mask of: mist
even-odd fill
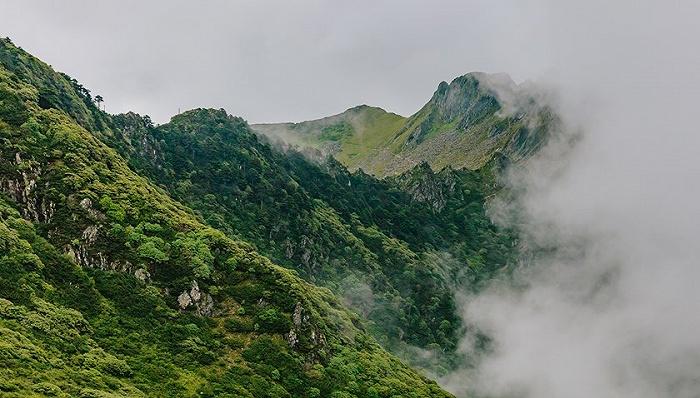
[[[222,107],[253,122],[301,121],[325,116],[365,103],[409,116],[425,103],[439,82],[472,71],[508,72],[517,82],[528,80],[554,94],[547,99],[562,119],[562,127],[538,156],[513,168],[504,182],[517,197],[512,202],[494,201],[489,209],[495,222],[518,230],[523,254],[513,279],[496,281],[476,296],[461,292],[464,323],[491,337],[489,351],[475,350],[473,334],[465,338],[460,349],[477,366],[451,373],[440,382],[458,396],[546,398],[700,397],[700,176],[698,107],[700,100],[699,1],[554,1],[360,1],[344,4],[315,1],[285,2],[218,1],[202,2],[164,1],[106,3],[89,1],[49,2],[7,0],[0,5],[0,23],[14,42],[81,81],[96,94],[104,95],[108,112],[138,111],[163,122],[178,111],[200,106]]]
[[[688,2],[593,2],[582,4],[546,3],[551,12],[547,25],[555,61],[549,73],[537,82],[554,90],[553,105],[563,120],[563,125],[539,156],[512,169],[505,182],[516,195],[516,201],[492,203],[490,210],[496,222],[518,229],[524,254],[512,280],[494,282],[479,295],[462,297],[464,322],[492,338],[490,350],[476,351],[468,338],[461,344],[464,355],[475,357],[478,366],[451,374],[442,383],[459,396],[510,397],[667,397],[680,398],[700,396],[700,263],[700,171],[697,111],[700,94],[700,53],[695,50],[699,37],[695,19],[700,13],[700,4]]]

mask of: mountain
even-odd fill
[[[401,174],[426,161],[433,169],[439,170],[448,166],[476,170],[488,163],[499,152],[514,161],[526,158],[540,148],[546,139],[548,129],[555,125],[556,118],[550,108],[540,103],[538,94],[528,85],[517,86],[507,75],[474,72],[458,77],[450,83],[442,82],[428,102],[415,114],[406,118],[370,106],[352,108],[340,114],[317,120],[298,123],[260,124],[251,126],[258,133],[293,145],[312,147],[334,156],[350,169],[361,169],[379,177]]]
[[[494,189],[487,184],[491,179],[475,171],[444,171],[445,179],[423,173],[408,174],[400,182],[420,184],[426,179],[443,188],[437,198],[425,189],[421,197],[403,190],[398,181],[380,180],[359,171],[352,173],[332,158],[320,162],[308,160],[304,154],[290,150],[283,152],[259,139],[243,120],[216,109],[196,109],[177,115],[167,124],[155,127],[146,119],[132,113],[114,116],[114,138],[107,141],[121,152],[133,169],[157,183],[172,196],[197,211],[206,222],[231,236],[253,243],[259,251],[279,264],[297,271],[304,279],[329,288],[349,306],[368,320],[371,332],[384,346],[414,364],[439,374],[455,365],[457,344],[462,328],[451,286],[466,273],[473,283],[502,267],[511,252],[511,236],[493,227],[485,213],[484,199]],[[416,348],[434,351],[439,360],[428,363],[415,355]]]
[[[381,108],[362,105],[348,109],[343,113],[320,119],[298,123],[258,124],[250,126],[256,131],[281,143],[316,149],[325,154],[332,154],[351,168],[354,163],[381,147],[389,139],[391,134],[405,124],[406,118],[396,114],[387,112]]]
[[[100,396],[361,397],[446,397],[450,395],[383,349],[369,333],[362,318],[347,309],[332,291],[303,280],[298,273],[276,264],[261,252],[277,253],[263,244],[259,252],[246,239],[260,245],[271,227],[291,228],[297,221],[289,217],[290,208],[308,218],[308,225],[343,223],[323,201],[300,191],[301,184],[265,162],[281,155],[255,143],[253,134],[238,133],[246,124],[219,111],[197,110],[184,114],[154,131],[153,140],[138,135],[152,130],[148,119],[133,116],[113,117],[97,109],[88,90],[12,44],[7,38],[0,40],[0,312],[0,390],[4,396]],[[354,226],[387,258],[384,267],[413,259],[405,244],[360,221]],[[347,252],[362,264],[362,256],[372,257],[372,251],[362,251],[361,241],[350,247],[331,240],[317,247]],[[422,281],[421,264],[410,262],[395,271],[417,273],[416,281]],[[284,246],[281,236],[269,235],[270,247]],[[261,223],[258,208],[274,211]],[[204,155],[195,147],[181,144],[201,143]],[[360,220],[376,215],[370,212],[356,216]],[[214,195],[220,182],[224,197]],[[338,225],[338,234],[345,233],[346,225]],[[134,120],[142,124],[145,130],[136,130]],[[233,148],[219,145],[230,140]]]

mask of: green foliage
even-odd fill
[[[155,238],[144,238],[145,241],[138,246],[137,251],[138,256],[142,259],[147,262],[157,262],[155,263],[165,262],[169,257],[161,249],[165,244],[163,240],[157,237]]]
[[[507,264],[512,254],[512,236],[492,225],[484,210],[485,197],[495,190],[492,175],[482,172],[446,170],[435,174],[426,163],[396,178],[379,180],[360,171],[350,172],[331,157],[320,163],[312,162],[303,154],[290,150],[282,152],[259,140],[242,119],[227,115],[223,110],[197,109],[180,114],[164,125],[155,128],[132,114],[115,116],[116,136],[136,136],[130,147],[108,140],[128,158],[133,168],[154,180],[180,201],[192,207],[210,224],[234,237],[242,237],[275,262],[297,271],[307,280],[330,288],[362,316],[372,321],[371,331],[384,345],[412,362],[418,360],[411,347],[438,347],[437,363],[420,362],[419,366],[447,368],[457,366],[455,351],[462,327],[451,288],[462,283],[476,284]],[[263,293],[258,284],[243,284],[241,294],[251,298]],[[347,124],[330,124],[327,131],[348,129]],[[247,330],[247,325],[236,323],[234,330]]]
[[[113,202],[109,196],[103,196],[99,202],[101,208],[109,219],[114,221],[120,223],[124,222],[126,214],[125,210],[117,204]]]
[[[274,308],[269,308],[258,312],[256,315],[256,324],[259,325],[259,330],[274,333],[287,332],[291,327],[291,321],[289,317]]]
[[[437,386],[391,356],[369,338],[358,316],[348,312],[330,291],[305,282],[290,271],[276,265],[231,233],[225,234],[202,223],[203,218],[130,169],[124,159],[100,140],[119,136],[110,117],[95,108],[86,89],[2,39],[0,43],[0,86],[23,99],[28,118],[9,109],[11,114],[0,123],[0,185],[7,196],[0,200],[0,355],[0,387],[3,396],[61,395],[66,396],[227,396],[260,397],[361,395],[371,387],[391,391],[397,383],[406,387],[406,396],[450,396]],[[269,160],[253,146],[241,146],[239,153],[259,168],[245,174],[248,183],[269,189],[270,181],[261,172]],[[243,208],[255,217],[255,208],[277,202],[251,190],[251,185],[240,185],[251,199]],[[211,149],[237,137],[222,123],[211,125],[218,138],[204,138]],[[172,170],[184,171],[193,164],[187,149],[174,153]],[[365,370],[352,381],[344,376],[357,366],[345,358],[365,357]],[[196,183],[209,172],[204,159],[187,179]],[[216,204],[219,197],[201,190],[202,206]],[[235,172],[239,164],[220,164],[224,170]],[[228,185],[225,173],[212,174]],[[153,128],[148,120],[142,119],[143,128]],[[293,193],[295,185],[283,184]],[[258,224],[259,237],[265,233]],[[208,113],[198,115],[208,121]]]
[[[300,145],[305,148],[313,148],[334,156],[351,170],[362,169],[379,177],[394,176],[407,172],[421,162],[428,162],[436,171],[448,167],[479,170],[493,158],[503,154],[513,159],[524,159],[539,149],[547,139],[549,130],[559,122],[552,110],[540,103],[531,94],[519,89],[506,75],[491,75],[480,73],[471,73],[455,78],[451,83],[441,82],[430,100],[414,114],[406,118],[372,107],[362,105],[333,116],[304,122],[254,125],[255,130],[267,136]],[[509,98],[509,108],[504,110],[500,100],[503,96]],[[494,92],[492,82],[500,89],[500,95]],[[343,125],[350,125],[351,129],[344,129]]]
[[[328,126],[322,128],[318,138],[321,142],[330,141],[339,141],[343,139],[352,135],[354,131],[353,127],[347,121],[342,121],[338,123]]]
[[[0,119],[13,126],[19,126],[28,120],[29,113],[25,106],[21,97],[13,91],[0,87]]]
[[[179,262],[189,265],[197,279],[210,279],[214,265],[215,259],[209,247],[209,243],[204,236],[198,235],[194,236],[180,233],[173,243],[173,251]],[[226,261],[228,264],[236,259],[232,257]]]

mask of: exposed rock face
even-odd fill
[[[103,219],[104,215],[94,208],[91,199],[87,198],[83,198],[79,203],[82,208],[87,211],[87,212],[92,218],[99,219]]]
[[[427,203],[437,212],[442,211],[446,205],[448,199],[455,191],[457,180],[452,169],[447,169],[443,170],[438,173],[434,173],[427,162],[422,162],[421,164],[396,178],[399,185],[417,201]]]
[[[42,182],[45,178],[41,167],[30,159],[26,159],[18,151],[14,156],[14,163],[19,171],[12,173],[5,173],[0,176],[0,190],[16,202],[23,217],[37,224],[52,224],[56,209],[56,204],[47,197],[46,190],[49,186],[48,182]],[[132,266],[129,262],[110,261],[105,254],[99,251],[95,252],[91,248],[99,238],[99,234],[101,227],[98,220],[104,219],[104,215],[94,208],[92,201],[88,198],[84,198],[77,204],[87,213],[88,217],[96,222],[85,227],[81,234],[79,243],[72,243],[64,245],[64,252],[82,267],[131,272]]]
[[[200,290],[197,281],[192,281],[191,289],[189,291],[185,290],[178,296],[177,301],[180,309],[185,310],[192,306],[195,306],[195,312],[200,315],[207,316],[213,315],[214,303],[212,296],[207,293]]]
[[[293,241],[288,238],[282,243],[286,259],[293,259],[304,266],[311,275],[316,271],[319,264],[328,259],[327,254],[319,250],[313,239],[306,235],[302,235],[298,240]]]
[[[83,241],[84,241],[88,244],[92,244],[97,240],[98,232],[100,228],[100,226],[94,225],[90,225],[83,231],[82,236]]]
[[[287,259],[291,259],[293,257],[294,253],[294,247],[292,243],[288,238],[284,242],[283,246],[285,251],[285,255]]]
[[[41,168],[28,162],[23,161],[21,154],[18,151],[15,155],[15,164],[23,169],[13,177],[5,175],[0,176],[0,190],[9,196],[20,205],[20,210],[23,216],[36,223],[49,223],[55,212],[55,203],[38,194],[38,182],[41,178],[42,172]],[[48,187],[47,183],[44,187]]]
[[[308,351],[307,360],[312,361],[318,360],[325,352],[327,345],[326,336],[312,325],[311,325],[309,317],[303,307],[301,302],[297,302],[292,317],[292,327],[285,337],[290,347],[294,349],[301,349],[304,351]]]
[[[133,112],[128,112],[123,114],[115,115],[113,121],[115,126],[114,133],[118,135],[119,140],[109,140],[120,147],[122,154],[127,158],[137,155],[155,164],[163,161],[161,153],[160,144],[150,133],[153,126],[152,122],[148,116],[142,116]]]
[[[300,248],[302,251],[301,258],[304,265],[308,268],[310,264],[311,256],[311,251],[309,248],[313,243],[311,239],[305,235],[301,237]]]
[[[82,218],[86,225],[77,239],[65,244],[63,248],[64,252],[82,267],[130,273],[136,278],[144,282],[149,282],[151,278],[150,272],[142,268],[135,269],[134,265],[129,262],[110,259],[107,254],[98,249],[102,227],[106,218],[104,214],[95,208],[93,201],[89,198],[83,198],[74,202],[77,206],[73,210],[75,219]],[[14,173],[7,173],[0,175],[0,191],[7,195],[16,202],[22,215],[33,222],[39,224],[51,224],[56,210],[56,204],[48,199],[45,193],[49,183],[42,183],[42,167],[23,157],[21,153],[16,152],[11,160],[19,170]],[[193,306],[198,315],[212,315],[214,306],[214,301],[210,295],[201,291],[196,281],[193,281],[191,290],[181,293],[177,300],[181,310]]]
[[[92,199],[85,197],[81,198],[73,196],[72,219],[83,225],[82,230],[75,239],[62,245],[63,251],[81,267],[129,273],[143,282],[150,282],[151,276],[147,270],[128,261],[122,261],[111,258],[108,253],[102,251],[99,244],[102,238],[103,228],[106,217],[95,205]],[[57,205],[49,199],[47,193],[48,184],[41,165],[17,152],[10,158],[0,159],[12,163],[8,169],[14,171],[0,174],[0,190],[18,204],[18,208],[23,217],[37,224],[53,224]],[[194,280],[190,289],[181,293],[178,297],[178,304],[181,309],[193,308],[198,315],[209,316],[213,313],[215,304],[212,296],[202,290]]]
[[[129,262],[122,262],[117,260],[113,261],[109,260],[105,254],[99,251],[95,252],[90,251],[88,244],[80,243],[76,245],[70,244],[64,248],[64,252],[76,262],[79,266],[86,268],[93,268],[103,270],[123,272],[129,273],[133,272],[133,265]]]
[[[469,74],[455,79],[452,83],[441,82],[429,103],[418,113],[419,117],[413,117],[417,123],[411,125],[410,120],[406,127],[410,130],[410,134],[404,145],[408,147],[414,147],[423,142],[436,126],[452,124],[454,130],[463,130],[500,110],[501,106],[495,95],[481,87],[481,74]]]
[[[135,277],[143,282],[147,282],[150,281],[150,273],[146,270],[142,268],[138,268],[134,273]]]
[[[94,246],[100,239],[100,233],[105,217],[101,212],[93,207],[92,199],[84,198],[79,201],[79,206],[87,213],[88,217],[95,224],[89,224],[82,232],[79,242],[72,242],[65,247],[66,254],[73,258],[76,263],[85,268],[95,268],[97,269],[130,273],[134,273],[134,266],[129,262],[110,259],[106,254],[98,250],[95,250]]]
[[[183,310],[190,306],[192,303],[192,299],[190,295],[187,291],[183,291],[178,297],[177,299],[179,307]]]
[[[298,336],[297,332],[308,322],[308,316],[304,315],[304,310],[301,303],[297,302],[292,316],[293,326],[289,333],[287,335],[287,340],[291,348],[295,348],[299,342]]]
[[[535,85],[517,84],[507,75],[473,72],[456,78],[449,83],[441,82],[431,98],[419,111],[407,118],[398,116],[394,118],[384,111],[368,112],[371,107],[359,107],[331,117],[307,122],[254,125],[253,129],[263,135],[277,137],[303,147],[328,148],[327,142],[320,139],[328,128],[346,120],[354,127],[354,132],[331,136],[330,141],[340,145],[335,152],[328,152],[352,170],[360,169],[380,177],[395,176],[408,171],[426,160],[435,171],[449,166],[458,169],[477,170],[487,164],[497,151],[502,151],[515,162],[526,159],[543,146],[551,130],[556,128],[557,118],[545,99],[548,95]],[[373,115],[360,125],[354,125],[348,116],[356,112]]]

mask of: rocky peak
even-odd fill
[[[455,191],[457,183],[457,178],[454,172],[451,168],[447,168],[435,174],[427,162],[424,161],[412,169],[396,177],[397,183],[417,201],[429,204],[436,212],[442,211],[446,205],[449,198]]]
[[[465,127],[470,123],[476,122],[488,114],[494,113],[500,109],[501,105],[495,90],[496,84],[490,84],[497,81],[502,82],[505,78],[483,73],[471,73],[456,78],[447,86],[439,86],[432,100],[435,106],[436,119],[448,123],[456,119],[460,119],[460,126]],[[505,86],[507,84],[499,84],[498,87]]]

